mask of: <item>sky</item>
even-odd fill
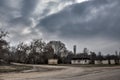
[[[41,39],[41,37],[44,41],[48,42],[52,40],[59,40],[66,44],[67,49],[72,51],[73,47],[73,45],[77,45],[77,52],[82,52],[83,48],[87,48],[91,51],[99,52],[100,51],[104,54],[114,54],[115,50],[120,51],[120,0],[0,0],[0,28],[9,32],[9,37],[6,39],[12,44],[10,45],[15,45],[21,42],[29,43],[32,39]]]

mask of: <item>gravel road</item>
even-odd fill
[[[51,68],[62,69],[60,70],[47,71],[43,72],[28,72],[12,73],[6,73],[0,74],[0,80],[120,80],[120,66],[114,67],[93,67],[89,68],[77,67],[59,66],[55,66],[41,65],[34,65],[34,68],[38,67]]]

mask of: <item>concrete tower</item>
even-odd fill
[[[73,51],[76,56],[76,45],[73,46]]]

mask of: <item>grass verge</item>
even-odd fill
[[[19,65],[3,65],[1,66],[0,67],[0,73],[4,73],[13,72],[19,72],[25,70],[29,70],[33,68],[32,66]]]

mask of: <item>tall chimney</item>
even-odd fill
[[[76,55],[76,45],[74,45],[73,48],[74,55]]]

